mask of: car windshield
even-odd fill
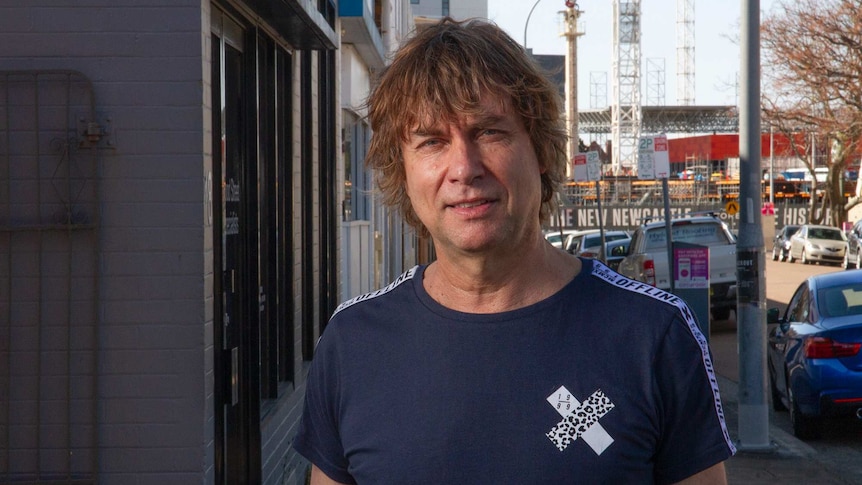
[[[840,230],[836,229],[816,228],[811,228],[809,232],[809,239],[837,240],[838,241],[844,240],[843,234]]]
[[[687,224],[674,224],[672,227],[672,237],[674,242],[684,242],[708,246],[728,244],[728,239],[720,225],[716,223],[689,223]],[[656,227],[647,231],[645,248],[649,251],[662,249],[667,247],[666,236],[666,229],[663,227]]]
[[[585,248],[590,247],[601,246],[601,237],[600,233],[595,235],[590,235],[585,237],[584,241],[582,246]],[[617,233],[609,233],[605,235],[605,241],[608,242],[628,238],[627,234]]]
[[[558,233],[554,233],[546,236],[547,241],[551,242],[552,243],[560,243],[561,241],[561,235]]]

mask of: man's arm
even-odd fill
[[[681,481],[677,484],[688,485],[726,485],[727,483],[725,468],[724,463],[721,462]]]
[[[311,476],[310,485],[345,485],[347,484],[342,484],[331,479],[316,466],[312,464]]]

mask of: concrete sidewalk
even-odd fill
[[[756,484],[771,485],[776,483],[787,484],[853,484],[839,476],[840,470],[835,470],[819,460],[817,452],[811,447],[795,437],[770,423],[769,436],[775,449],[766,452],[740,451],[726,463],[729,484],[739,484],[752,485]],[[718,374],[719,385],[729,433],[734,442],[738,442],[738,418],[737,383]]]

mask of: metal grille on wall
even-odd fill
[[[97,484],[98,426],[97,397],[99,211],[98,168],[98,147],[106,141],[106,128],[97,124],[92,86],[88,79],[75,71],[0,71],[0,484],[43,483]]]

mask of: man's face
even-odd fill
[[[465,253],[490,252],[501,249],[511,251],[528,238],[535,237],[539,227],[539,211],[541,203],[541,170],[530,139],[520,118],[513,112],[509,103],[488,96],[482,101],[480,114],[461,116],[454,120],[436,119],[411,128],[402,147],[406,176],[407,194],[418,217],[428,229],[439,252],[453,251]]]

